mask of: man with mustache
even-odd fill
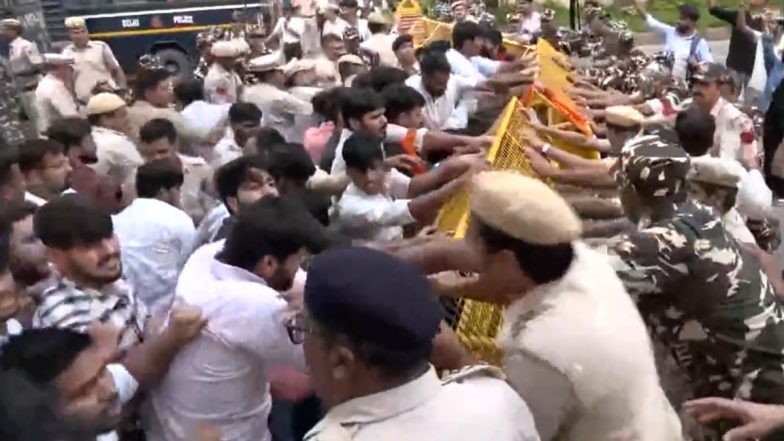
[[[713,58],[706,40],[697,32],[697,22],[700,16],[697,8],[692,5],[684,4],[679,7],[680,18],[677,24],[673,26],[661,22],[648,13],[641,0],[636,0],[634,4],[640,16],[644,18],[651,29],[665,37],[664,52],[670,53],[674,59],[672,71],[673,77],[677,79],[685,79],[690,64],[704,62],[713,62]]]
[[[34,218],[34,231],[46,247],[49,257],[57,272],[56,284],[44,292],[42,301],[35,313],[33,323],[35,327],[55,327],[72,329],[81,332],[97,322],[110,324],[121,329],[120,350],[126,350],[142,341],[148,320],[147,309],[137,299],[129,285],[122,280],[122,265],[118,238],[114,233],[111,217],[94,206],[79,194],[69,194],[52,200],[37,211]]]

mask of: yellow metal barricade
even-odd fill
[[[458,303],[459,318],[455,327],[457,335],[466,347],[478,358],[497,365],[501,363],[502,353],[495,343],[495,339],[501,328],[503,320],[503,308],[496,305],[462,298]],[[495,140],[488,152],[488,159],[496,170],[513,170],[529,176],[537,176],[531,167],[524,153],[524,130],[527,126],[527,119],[520,100],[513,98],[508,104],[499,118],[500,122]],[[463,238],[469,225],[470,209],[468,192],[464,191],[456,196],[443,207],[437,222],[438,229],[443,232],[452,231],[455,238]]]
[[[415,26],[417,22],[423,18],[421,5],[415,0],[402,0],[397,6],[395,12],[395,18],[397,26],[397,31],[401,34],[408,33],[411,28]]]

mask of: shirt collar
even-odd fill
[[[442,387],[441,383],[432,366],[423,375],[398,387],[374,394],[352,399],[336,406],[329,411],[323,420],[313,428],[312,433],[323,432],[329,424],[328,421],[336,421],[342,424],[364,424],[387,419],[422,406],[428,401],[435,398],[440,392]]]
[[[217,251],[213,258],[211,265],[211,270],[215,278],[219,280],[225,280],[242,281],[261,284],[261,285],[268,286],[265,280],[257,275],[247,270],[221,262],[218,257],[225,244],[225,240],[221,240],[215,244]]]
[[[711,110],[710,113],[712,116],[716,117],[726,103],[726,101],[723,97],[719,97],[719,98]]]

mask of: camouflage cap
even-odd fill
[[[649,135],[633,139],[624,146],[621,153],[621,169],[619,175],[621,186],[633,186],[639,195],[653,197],[666,197],[676,195],[683,191],[686,177],[690,168],[690,160],[688,154],[677,144],[663,139],[655,135]]]
[[[718,63],[700,63],[692,75],[692,80],[700,82],[717,82],[724,83],[730,80],[730,71],[724,66]]]

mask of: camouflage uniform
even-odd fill
[[[25,141],[26,137],[20,119],[21,107],[17,98],[18,92],[14,86],[13,81],[10,75],[6,60],[2,59],[0,62],[0,136],[8,145],[19,145]]]
[[[708,207],[690,201],[677,204],[672,218],[651,222],[632,234],[620,236],[610,247],[611,258],[629,293],[637,298],[641,312],[651,328],[654,337],[668,348],[686,375],[696,396],[717,396],[742,398],[764,403],[784,404],[784,312],[757,260],[738,245],[725,230],[718,215]],[[679,147],[653,138],[643,138],[640,142],[627,144],[622,152],[620,178],[621,187],[651,197],[662,197],[676,201],[682,194],[689,163],[688,155]]]

